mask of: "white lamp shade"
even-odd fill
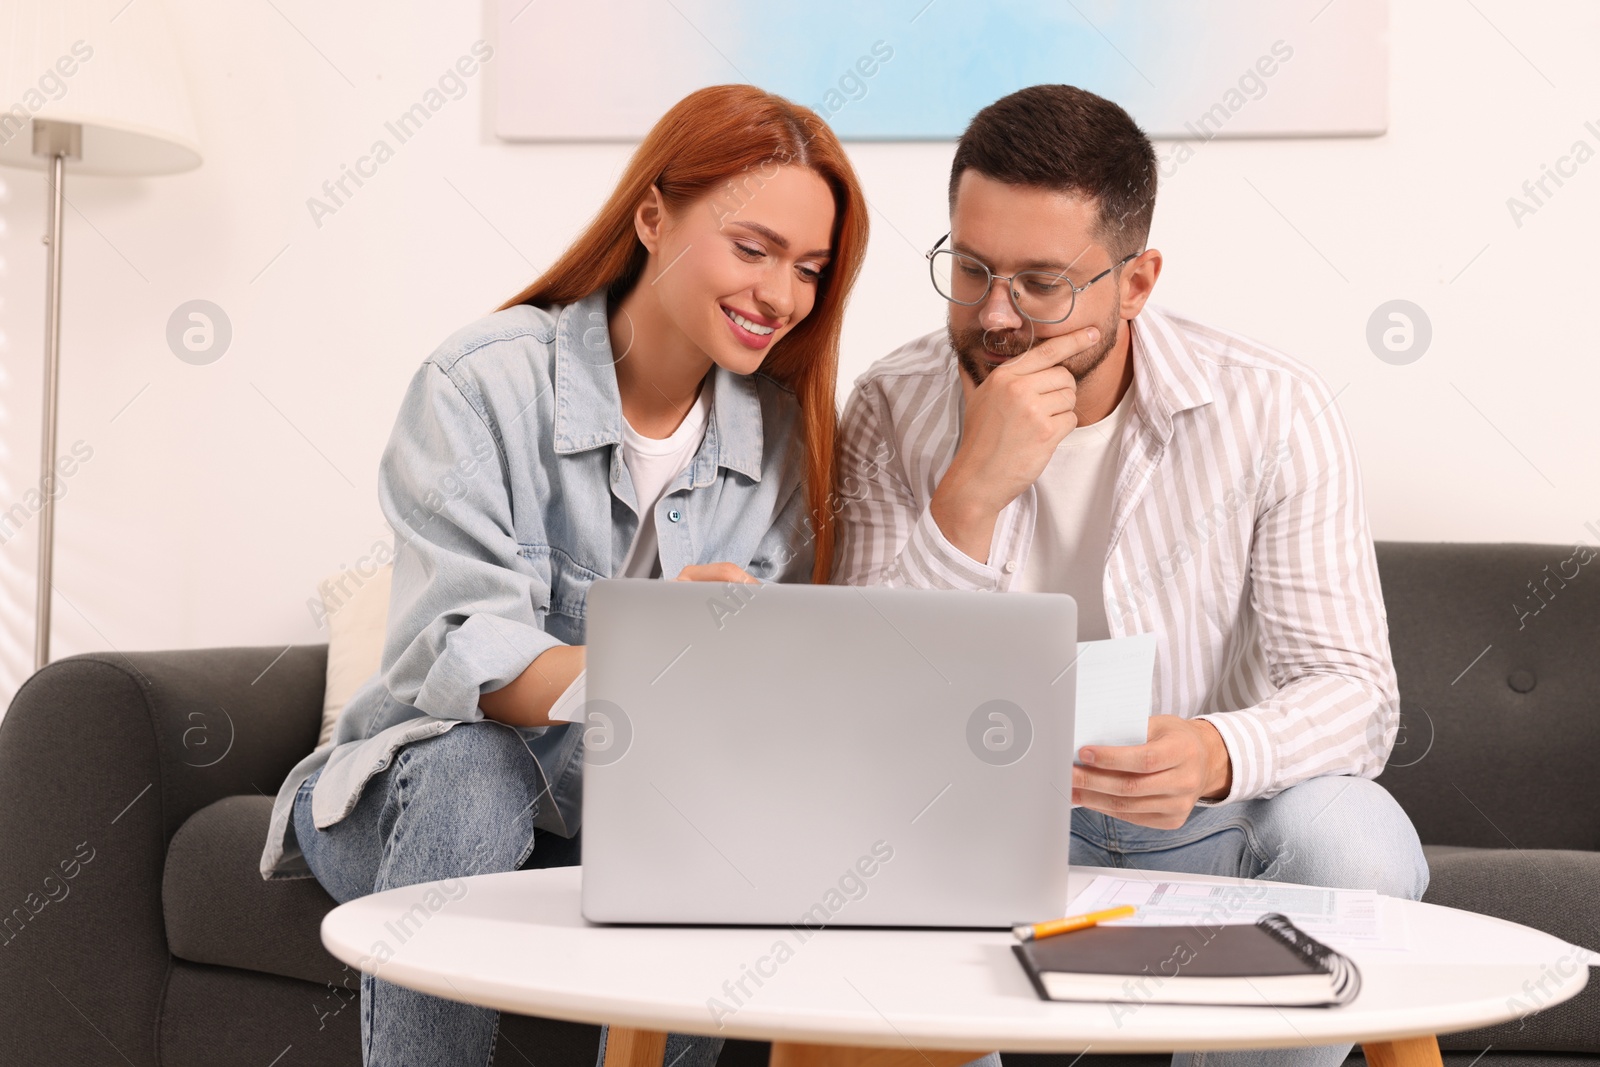
[[[33,155],[33,120],[49,120],[82,124],[82,159],[67,164],[73,174],[150,175],[185,171],[199,166],[201,155],[183,74],[161,0],[0,0],[0,165],[43,169],[50,161]]]

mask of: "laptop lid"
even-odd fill
[[[587,598],[587,692],[583,805],[582,914],[594,922],[1000,927],[1057,916],[1067,900],[1077,609],[1071,596],[780,584],[746,585],[612,578],[593,583]]]

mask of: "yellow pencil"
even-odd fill
[[[1136,911],[1135,905],[1124,905],[1108,909],[1036,924],[1017,925],[1013,927],[1014,936],[1020,941],[1026,942],[1070,932],[1093,926],[1101,922],[1124,918],[1134,915]]]

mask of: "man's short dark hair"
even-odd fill
[[[1157,159],[1150,140],[1123,108],[1109,100],[1071,85],[1051,84],[1026,87],[979,110],[960,138],[951,168],[949,198],[953,211],[961,174],[969,168],[1002,183],[1040,187],[1092,198],[1098,209],[1097,236],[1116,257],[1141,249],[1148,238],[1157,187]]]

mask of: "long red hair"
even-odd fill
[[[674,213],[722,189],[737,204],[774,164],[806,166],[825,180],[833,192],[835,214],[830,263],[822,277],[813,311],[771,349],[760,369],[795,393],[801,413],[810,530],[815,551],[812,581],[827,582],[833,557],[837,468],[834,457],[837,417],[835,403],[839,341],[846,298],[860,271],[869,234],[866,203],[845,152],[830,128],[813,111],[750,85],[734,84],[703,88],[682,99],[659,120],[634,153],[616,189],[573,245],[530,285],[500,306],[568,304],[604,288],[613,306],[637,284],[649,256],[634,227],[635,210],[653,184]]]

